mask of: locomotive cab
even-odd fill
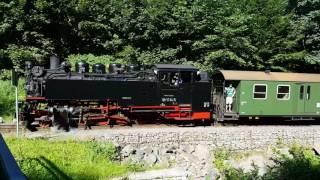
[[[174,65],[158,64],[154,70],[157,75],[157,78],[159,82],[159,88],[160,92],[159,93],[160,97],[161,105],[177,105],[181,104],[191,106],[192,100],[192,83],[196,80],[197,74],[198,69],[194,67],[186,65]]]
[[[196,114],[195,112],[201,112],[203,116],[195,117],[190,117],[190,119],[211,119],[211,98],[210,94],[211,90],[211,82],[206,73],[200,73],[198,69],[193,66],[189,65],[183,65],[161,64],[156,64],[154,70],[157,75],[157,78],[159,82],[159,86],[160,106],[175,106],[178,108],[194,112]]]

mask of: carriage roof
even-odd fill
[[[246,71],[226,70],[221,70],[213,76],[220,74],[223,76],[224,80],[251,80],[272,81],[278,81],[297,82],[320,82],[320,74],[302,73],[279,72],[275,72],[255,71]]]
[[[199,70],[195,67],[191,65],[185,64],[186,65],[176,64],[155,64],[154,67],[158,69],[167,69],[174,70],[172,69],[181,70],[189,70],[195,71]]]

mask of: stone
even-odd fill
[[[132,147],[134,146],[129,145],[125,146],[121,151],[121,155],[124,157],[127,157],[132,154],[135,153],[135,149]]]
[[[228,161],[231,166],[238,169],[242,169],[245,173],[250,172],[253,170],[254,170],[254,168],[253,163],[258,169],[258,175],[262,176],[263,175],[266,173],[267,168],[267,164],[270,160],[269,158],[262,155],[251,155],[246,158],[239,161],[232,160]]]
[[[150,146],[146,146],[140,149],[146,154],[150,154],[154,151],[153,150]]]
[[[188,145],[183,145],[179,148],[181,148],[183,152],[190,154],[194,152],[195,150],[194,146]]]
[[[170,147],[166,149],[166,153],[176,153],[177,149],[177,147],[175,146],[170,146]]]
[[[315,154],[319,156],[320,154],[320,144],[317,144],[312,147],[315,153]]]
[[[187,180],[187,172],[182,168],[171,168],[169,169],[153,170],[145,172],[135,173],[130,174],[128,175],[128,179],[133,180],[141,180],[160,179],[172,179],[183,180]]]
[[[171,162],[176,162],[177,159],[175,154],[171,154],[168,156],[168,160]]]
[[[195,149],[195,152],[192,154],[195,156],[200,160],[207,160],[211,161],[211,154],[209,150],[208,146],[202,145],[197,145]]]
[[[143,156],[141,159],[141,156],[133,155],[131,155],[127,158],[125,158],[129,160],[126,162],[129,162],[131,164],[142,164],[143,162]]]
[[[145,166],[150,166],[154,165],[157,161],[158,160],[156,155],[152,154],[147,154],[144,156]]]
[[[187,153],[181,153],[180,157],[181,156],[185,161],[191,162],[198,161],[198,158],[195,156],[191,154]]]
[[[160,149],[158,148],[153,148],[153,151],[152,151],[155,155],[159,156],[160,154]]]
[[[162,158],[158,160],[160,161],[158,162],[159,166],[163,168],[163,167],[166,168],[170,167],[170,163],[169,163],[168,159],[160,157]]]
[[[135,155],[138,160],[139,158],[141,162],[142,161],[144,157],[145,154],[142,150],[138,149],[135,151]]]
[[[290,148],[286,147],[278,149],[280,154],[288,156],[291,156],[290,152]]]

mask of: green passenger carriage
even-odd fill
[[[320,118],[320,74],[295,73],[291,73],[263,71],[243,71],[221,70],[213,74],[213,104],[215,117],[217,121],[245,119],[255,119],[275,117],[280,118],[284,118],[293,120],[316,119]],[[231,83],[235,89],[236,93],[233,99],[232,110],[231,112],[227,112],[225,106],[225,87],[229,86]]]

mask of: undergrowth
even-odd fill
[[[215,151],[215,158],[214,162],[215,166],[220,172],[224,179],[231,180],[236,180],[240,179],[251,180],[255,179],[268,180],[280,180],[284,179],[289,180],[293,180],[320,179],[320,157],[314,153],[314,151],[310,148],[295,144],[290,147],[289,154],[281,154],[275,150],[275,156],[271,158],[274,164],[275,165],[267,167],[267,172],[263,175],[258,175],[259,169],[255,164],[252,164],[253,168],[250,172],[245,172],[241,169],[236,169],[226,162],[226,160],[235,159],[238,157],[243,156],[238,154],[236,156],[233,152],[225,150]],[[248,155],[244,155],[245,158]]]
[[[142,166],[136,165],[121,165],[117,160],[117,151],[115,146],[109,143],[90,141],[92,142],[64,141],[57,141],[41,139],[18,139],[7,136],[6,141],[10,149],[22,170],[28,179],[44,180],[51,179],[107,179],[113,177],[126,175],[126,173],[133,171],[140,171],[144,170]]]
[[[4,118],[5,121],[11,121],[15,112],[15,90],[14,86],[12,86],[10,81],[8,80],[0,80],[0,116]],[[18,90],[19,94],[19,101],[24,100],[25,96],[24,85],[24,81],[22,78],[19,82]]]

